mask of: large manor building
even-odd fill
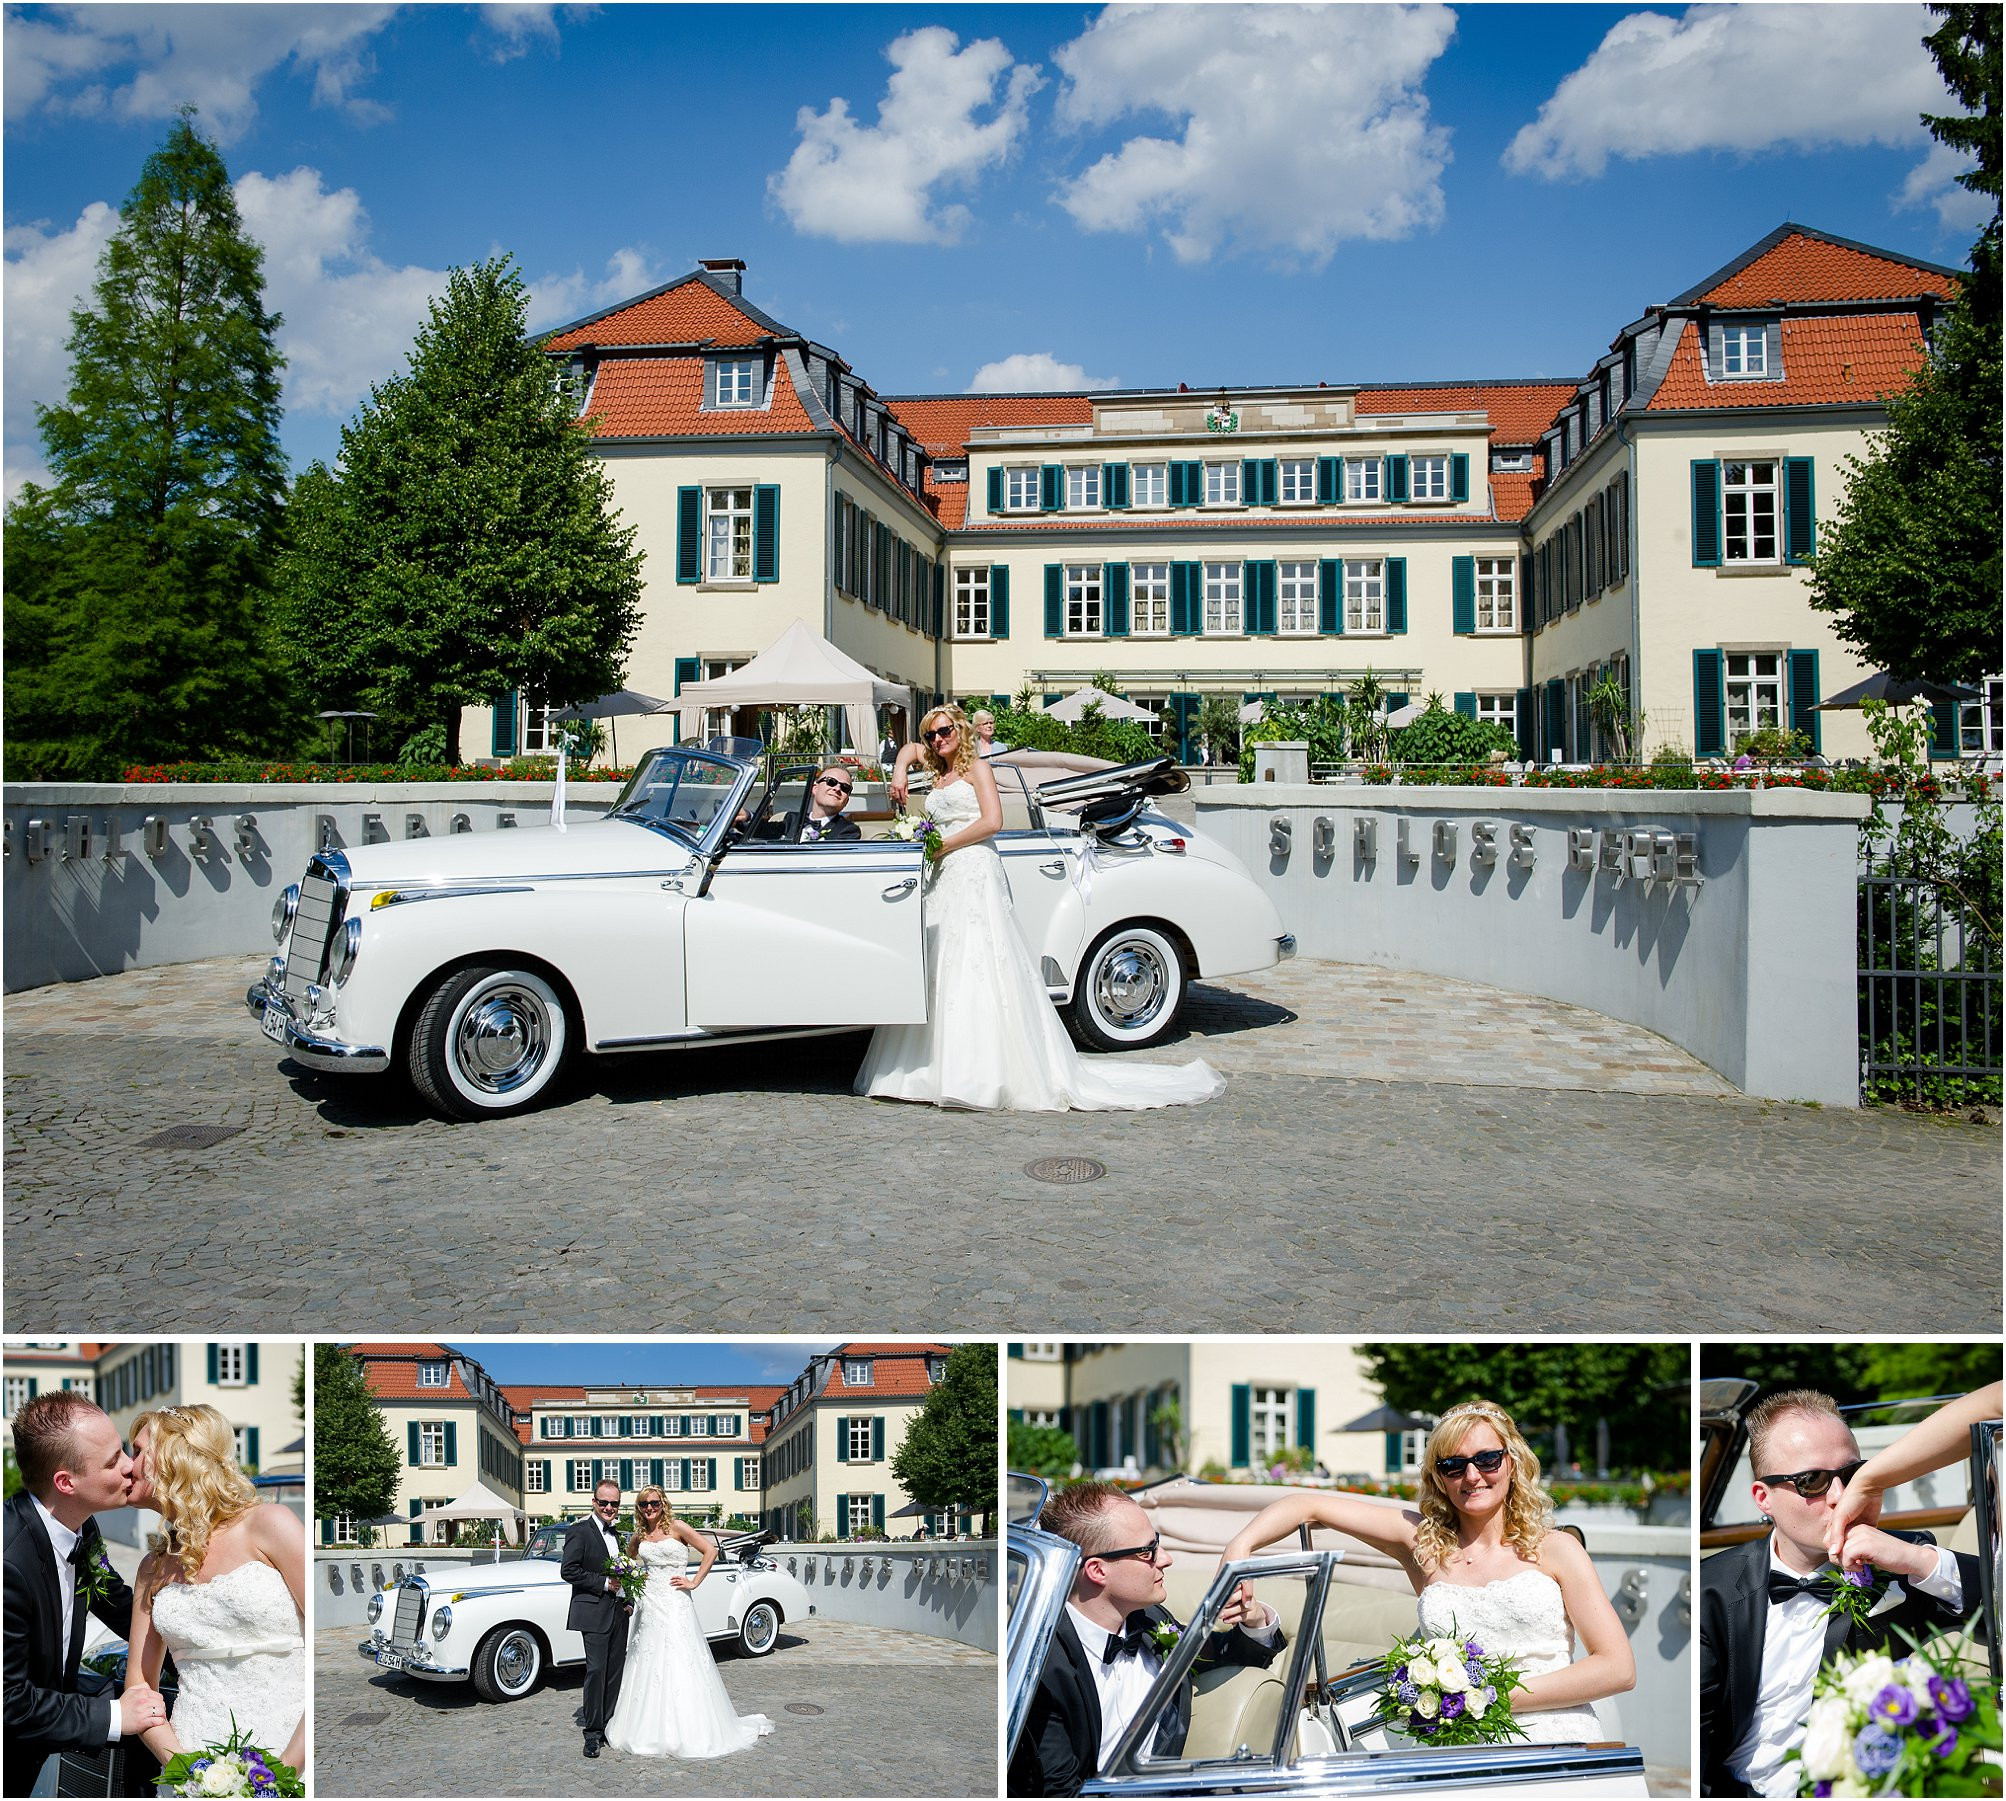
[[[543,340],[592,424],[619,509],[646,555],[644,615],[627,685],[665,698],[744,663],[798,619],[918,698],[1061,694],[1100,674],[1160,715],[1164,746],[1195,761],[1194,718],[1205,695],[1307,697],[1375,675],[1395,701],[1437,693],[1461,712],[1507,725],[1528,757],[1581,760],[1609,753],[1585,697],[1603,676],[1620,682],[1647,719],[1643,742],[1715,754],[1763,724],[1803,729],[1827,756],[1868,751],[1860,715],[1811,710],[1869,670],[1807,601],[1805,568],[1853,457],[1886,419],[1883,397],[1910,382],[1955,288],[1957,271],[1787,223],[1709,276],[1622,327],[1581,379],[957,396],[883,396],[831,349],[768,316],[743,297],[744,264],[725,260],[551,333]],[[501,756],[548,745],[548,711],[532,693],[468,712],[464,742]],[[1998,750],[1998,680],[1980,704],[1938,718],[1940,752]],[[675,738],[675,715],[622,722],[624,754]]]

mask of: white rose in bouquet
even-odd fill
[[[1833,1781],[1852,1771],[1851,1748],[1854,1731],[1851,1707],[1838,1695],[1828,1695],[1814,1701],[1807,1717],[1807,1728],[1802,1750],[1803,1769],[1815,1781]]]
[[[1438,1681],[1436,1666],[1425,1657],[1413,1657],[1408,1662],[1408,1680],[1420,1688],[1426,1689],[1435,1685]]]
[[[1436,1684],[1446,1693],[1459,1693],[1468,1690],[1469,1682],[1466,1668],[1459,1658],[1451,1658],[1437,1664]]]
[[[1847,1699],[1860,1708],[1865,1708],[1882,1688],[1898,1681],[1893,1660],[1883,1653],[1875,1652],[1864,1656],[1843,1676],[1841,1684]]]
[[[1834,1780],[1831,1795],[1841,1801],[1863,1801],[1874,1792],[1864,1779],[1856,1774]]]
[[[1469,1691],[1466,1700],[1466,1710],[1469,1715],[1479,1719],[1489,1712],[1496,1699],[1496,1689],[1488,1686]]]
[[[1413,1705],[1413,1710],[1424,1719],[1431,1719],[1437,1716],[1440,1706],[1440,1699],[1431,1689],[1423,1688]]]
[[[233,1755],[215,1758],[202,1773],[199,1783],[203,1794],[213,1796],[232,1796],[244,1793],[247,1787],[245,1765]]]
[[[1438,1637],[1429,1641],[1428,1648],[1429,1655],[1438,1665],[1447,1660],[1461,1660],[1462,1648],[1458,1641],[1444,1637]]]

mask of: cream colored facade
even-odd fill
[[[758,1409],[750,1396],[709,1388],[588,1388],[582,1397],[539,1398],[528,1411],[529,1441],[523,1450],[524,1505],[540,1519],[578,1518],[589,1512],[595,1486],[610,1479],[621,1487],[623,1510],[630,1510],[639,1488],[652,1483],[663,1487],[678,1515],[704,1524],[722,1524],[735,1517],[757,1522],[763,1513],[763,1454],[756,1438]]]
[[[390,1543],[423,1543],[426,1532],[417,1522],[425,1511],[457,1500],[479,1483],[512,1506],[523,1505],[522,1457],[512,1409],[501,1389],[475,1359],[444,1347],[376,1346],[361,1344],[351,1347],[364,1364],[384,1426],[401,1459],[400,1477],[390,1512],[407,1516],[413,1523],[402,1532],[390,1529]],[[328,1545],[355,1543],[355,1523],[344,1517],[319,1521],[319,1542]]]

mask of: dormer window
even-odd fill
[[[1724,378],[1765,378],[1769,376],[1768,355],[1768,328],[1761,324],[1732,324],[1721,327],[1721,373]]]
[[[873,1386],[872,1363],[869,1358],[844,1358],[842,1366],[842,1375],[845,1386]]]
[[[713,382],[712,406],[722,409],[749,408],[757,406],[760,384],[760,359],[754,357],[718,358],[712,362]]]
[[[448,1386],[448,1364],[444,1361],[424,1361],[417,1364],[417,1386],[443,1388]]]

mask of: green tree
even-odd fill
[[[996,1350],[992,1344],[963,1344],[950,1352],[941,1381],[934,1386],[892,1460],[892,1474],[912,1500],[929,1511],[979,1510],[986,1524],[996,1505],[998,1473],[996,1434],[999,1390]]]
[[[1593,1452],[1598,1424],[1607,1423],[1612,1468],[1684,1469],[1689,1465],[1690,1396],[1687,1348],[1682,1344],[1492,1343],[1432,1344],[1367,1344],[1360,1347],[1389,1406],[1415,1414],[1440,1414],[1457,1403],[1478,1397],[1494,1401],[1510,1412],[1530,1442],[1552,1444],[1557,1428],[1565,1431],[1574,1457]]]
[[[1392,734],[1393,758],[1403,763],[1418,765],[1486,762],[1494,750],[1515,757],[1518,743],[1512,733],[1494,722],[1482,721],[1442,708],[1439,695],[1430,695],[1428,707],[1418,718]]]
[[[1081,1460],[1073,1436],[1055,1427],[1030,1424],[1013,1418],[1008,1424],[1007,1443],[1009,1468],[1053,1480],[1062,1480],[1070,1476]]]
[[[1997,668],[2001,593],[2000,8],[1992,5],[1936,5],[1929,9],[1945,22],[1925,41],[1964,114],[1922,117],[1937,140],[1976,157],[1977,166],[1958,180],[1992,202],[1992,213],[1970,256],[1971,273],[1937,328],[1925,363],[1909,391],[1888,398],[1889,428],[1871,439],[1866,456],[1847,460],[1847,485],[1830,520],[1822,524],[1809,587],[1812,605],[1836,615],[1835,630],[1869,661],[1904,678],[1973,679]]]
[[[313,671],[324,698],[359,701],[394,718],[403,731],[442,725],[449,763],[459,763],[459,709],[517,689],[540,692],[554,703],[578,702],[619,686],[640,616],[641,564],[633,527],[614,524],[610,482],[549,360],[525,335],[526,289],[510,258],[454,270],[416,337],[407,372],[386,379],[343,432],[339,467],[310,466],[295,489],[289,547],[281,565],[282,629],[303,671]]]
[[[37,413],[52,485],[29,484],[5,515],[6,757],[10,777],[106,779],[130,762],[274,751],[292,745],[300,727],[268,629],[270,578],[282,517],[285,465],[279,442],[281,357],[274,342],[279,319],[264,309],[261,248],[244,233],[226,167],[213,144],[196,131],[185,109],[121,208],[121,226],[101,257],[91,302],[72,313],[68,398]]]
[[[1756,1382],[1764,1392],[1805,1386],[1830,1394],[1841,1406],[1966,1392],[2001,1377],[2001,1354],[1998,1344],[1850,1342],[1807,1343],[1760,1341],[1741,1344],[1706,1343],[1701,1350],[1702,1377],[1740,1377]]]
[[[394,1501],[403,1465],[402,1455],[390,1435],[368,1387],[362,1366],[344,1345],[317,1343],[314,1348],[314,1413],[312,1435],[314,1466],[313,1516],[325,1520],[343,1513],[359,1520],[386,1512]]]

